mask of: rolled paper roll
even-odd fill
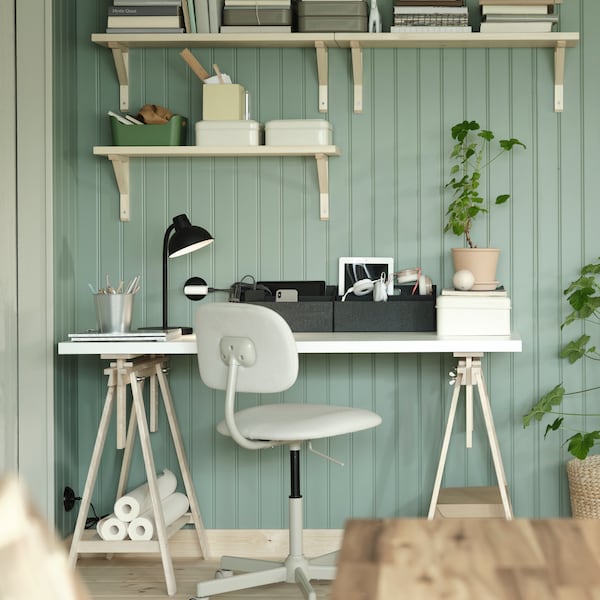
[[[97,526],[97,531],[101,539],[108,541],[117,541],[124,540],[127,536],[127,524],[116,517],[114,513],[98,521]]]
[[[150,540],[154,537],[156,526],[153,510],[151,509],[130,522],[127,528],[130,539],[137,541],[145,541]],[[184,494],[176,492],[161,501],[165,525],[168,526],[185,514],[189,507],[189,503],[188,499]]]
[[[114,512],[117,518],[125,522],[130,522],[151,508],[152,504],[148,482],[125,494],[115,502],[114,508]],[[161,500],[176,492],[177,482],[175,475],[166,468],[161,475],[157,477],[157,483],[159,494]]]

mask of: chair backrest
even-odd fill
[[[214,389],[227,390],[228,365],[223,355],[222,342],[226,338],[249,341],[253,354],[253,360],[242,362],[237,373],[236,390],[241,392],[264,393],[282,392],[292,386],[298,375],[298,356],[295,339],[287,323],[279,314],[268,308],[252,304],[227,302],[207,304],[198,308],[195,317],[194,331],[196,336],[198,364],[201,378],[206,385]]]

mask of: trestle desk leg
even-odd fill
[[[428,515],[428,519],[431,520],[434,518],[440,491],[443,474],[451,437],[461,386],[464,375],[461,371],[458,371],[453,393],[447,422],[441,450],[440,458],[434,484]]]
[[[208,558],[208,546],[205,529],[202,520],[191,475],[188,464],[182,438],[177,419],[169,385],[161,364],[157,364],[155,368],[168,421],[185,488],[190,505],[190,509],[203,558]]]
[[[513,520],[513,515],[512,507],[508,491],[508,485],[504,469],[499,445],[495,428],[487,389],[480,363],[479,368],[475,370],[474,377],[476,381],[483,415],[489,442],[498,485],[506,520]]]
[[[110,423],[111,415],[114,406],[115,388],[115,370],[113,369],[109,376],[107,392],[94,447],[93,449],[85,485],[69,553],[68,562],[70,566],[74,566],[77,561],[79,543],[83,535],[91,502],[91,499],[95,484]]]
[[[137,419],[140,441],[152,504],[157,537],[164,571],[168,594],[173,596],[176,592],[176,581],[168,543],[168,538],[157,481],[155,465],[150,440],[150,436],[140,384],[137,379],[136,374],[134,370],[130,374],[130,382]]]

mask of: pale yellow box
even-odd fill
[[[240,120],[244,119],[245,114],[245,88],[238,84],[205,84],[203,87],[203,120],[207,121],[234,120]]]

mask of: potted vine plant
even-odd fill
[[[455,271],[466,269],[472,272],[475,279],[474,290],[482,290],[495,289],[498,283],[495,279],[499,250],[494,248],[477,248],[471,236],[471,232],[474,221],[478,215],[489,211],[479,189],[482,172],[489,168],[490,164],[502,155],[512,151],[516,146],[527,147],[521,141],[515,138],[498,140],[497,148],[492,142],[496,138],[492,131],[482,128],[478,122],[465,120],[451,127],[451,137],[456,142],[451,152],[450,157],[453,163],[450,173],[453,178],[444,186],[453,190],[453,196],[446,213],[447,219],[444,232],[450,232],[465,239],[466,247],[452,249]],[[510,198],[510,194],[501,194],[496,197],[495,204],[504,204]]]
[[[599,411],[577,412],[564,407],[569,398],[587,394],[589,406],[595,397],[600,397],[600,386],[594,386],[587,389],[567,392],[562,382],[543,395],[527,414],[523,418],[523,424],[526,428],[533,422],[539,422],[548,415],[555,415],[554,420],[545,427],[544,438],[551,432],[564,431],[569,435],[565,442],[568,451],[574,458],[567,463],[567,468],[573,516],[584,518],[600,518],[600,455],[588,455],[600,442],[600,430],[584,427],[584,430],[569,425],[573,418],[592,417],[600,417]],[[600,285],[597,278],[600,274],[600,258],[598,262],[587,264],[581,268],[579,277],[571,283],[564,291],[571,310],[561,325],[561,329],[575,322],[583,323],[584,333],[574,340],[568,342],[560,352],[560,356],[572,364],[582,359],[594,361],[600,360],[600,356],[593,339],[587,332],[588,325],[600,325]]]

